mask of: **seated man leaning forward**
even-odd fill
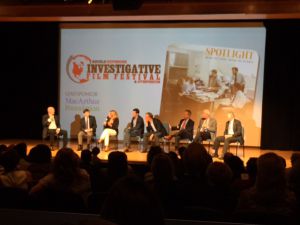
[[[167,135],[167,132],[161,121],[158,119],[153,117],[153,114],[149,112],[148,111],[145,115],[145,121],[147,133],[144,134],[143,143],[143,151],[141,152],[147,152],[148,150],[148,145],[149,141],[151,141],[155,144],[153,145],[159,145],[159,139]]]
[[[224,142],[223,151],[221,156],[220,159],[223,159],[224,155],[228,150],[230,143],[237,142],[237,141],[241,144],[245,143],[244,142],[243,136],[242,133],[242,126],[240,121],[236,119],[233,112],[230,112],[227,114],[228,120],[226,123],[224,134],[223,136],[220,136],[215,139],[213,149],[215,150],[215,154],[214,152],[213,157],[218,157],[218,150],[221,142]]]
[[[164,137],[166,138],[164,139],[171,140],[174,136],[175,140],[175,149],[178,149],[180,140],[185,139],[189,139],[191,142],[193,139],[194,121],[190,118],[192,113],[191,112],[191,111],[187,109],[187,110],[184,111],[183,118],[180,120],[178,125],[172,127],[170,124],[170,127],[172,131],[175,130],[176,132],[170,135]]]
[[[129,151],[130,149],[131,137],[138,137],[143,138],[144,130],[144,122],[143,118],[139,115],[140,112],[138,108],[134,108],[132,111],[132,117],[131,121],[124,131],[124,151]]]

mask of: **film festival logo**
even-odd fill
[[[91,80],[122,80],[133,81],[134,83],[155,84],[160,84],[161,64],[128,64],[127,60],[93,60],[89,57],[82,54],[77,55],[71,55],[67,61],[66,70],[68,77],[74,82],[79,84],[83,84]]]
[[[88,65],[91,64],[92,60],[88,57],[84,55],[76,55],[74,56],[70,56],[67,63],[67,73],[70,79],[76,83],[86,83],[88,80],[89,82],[88,71]]]

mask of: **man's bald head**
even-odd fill
[[[205,118],[206,119],[210,117],[210,111],[208,109],[204,109],[202,112],[202,118]]]
[[[47,109],[48,114],[50,115],[54,115],[55,113],[55,108],[51,106],[50,105]]]

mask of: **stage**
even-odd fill
[[[245,165],[249,158],[254,157],[258,157],[263,154],[269,152],[273,152],[279,155],[285,159],[286,160],[287,168],[291,166],[290,158],[294,151],[290,151],[286,150],[285,151],[277,150],[261,150],[260,148],[250,147],[245,147],[245,154],[244,158],[243,155],[242,148],[239,148],[238,152],[238,156],[244,161]],[[133,144],[132,147],[131,152],[126,152],[127,157],[129,163],[146,163],[147,153],[141,153],[138,149],[136,144]],[[0,144],[10,145],[12,144],[16,144],[21,142],[25,142],[27,144],[28,148],[28,153],[32,147],[42,142],[40,141],[42,140],[33,140],[11,139],[7,139],[5,140],[0,140]],[[77,144],[76,140],[73,140],[69,142],[68,147],[71,147],[74,151],[74,152],[80,156],[81,152],[77,150]],[[114,150],[107,152],[101,151],[98,157],[103,161],[107,161],[109,153],[116,150]],[[236,149],[233,145],[230,150],[234,155],[236,151]],[[52,151],[53,158],[56,154],[58,150],[53,150],[55,151]],[[122,145],[123,144],[119,143],[119,150],[122,150]],[[171,146],[171,151],[174,150],[174,146]],[[221,161],[218,159],[214,158],[214,161]],[[165,147],[166,151],[169,148]],[[207,144],[205,147],[208,148]]]

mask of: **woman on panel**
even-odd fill
[[[118,134],[118,130],[119,122],[118,114],[115,110],[111,110],[108,115],[106,120],[103,125],[104,125],[104,129],[100,137],[99,142],[100,143],[104,142],[105,149],[103,150],[108,151],[109,151],[109,137],[111,136],[115,136]]]

